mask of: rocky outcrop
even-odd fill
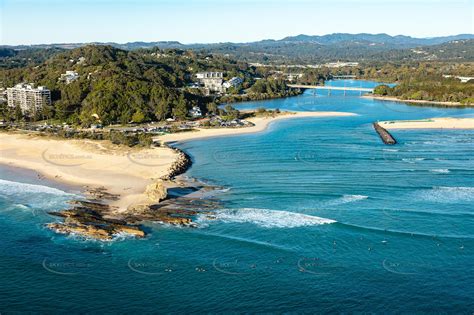
[[[137,237],[142,238],[146,236],[145,232],[137,226],[128,224],[127,222],[121,220],[111,219],[106,219],[99,213],[97,211],[82,207],[78,207],[58,212],[49,212],[53,215],[64,218],[64,222],[48,223],[47,227],[61,234],[74,234],[90,238],[102,240],[111,240],[115,236],[123,233]]]
[[[169,147],[173,150],[178,153],[178,157],[177,157],[176,161],[173,162],[169,169],[167,174],[161,177],[162,180],[171,180],[175,178],[177,176],[184,173],[190,168],[192,164],[192,160],[191,159],[185,152],[177,148]]]
[[[100,240],[112,240],[116,235],[124,233],[139,238],[147,236],[139,224],[146,221],[186,227],[196,227],[197,225],[194,221],[198,215],[214,215],[214,210],[221,207],[220,203],[216,200],[208,197],[191,197],[196,191],[209,191],[209,186],[191,185],[171,190],[170,196],[163,182],[159,181],[148,186],[145,193],[152,204],[132,205],[124,212],[103,202],[103,200],[115,200],[116,196],[108,193],[103,189],[93,189],[85,194],[92,199],[70,201],[72,208],[56,212],[51,212],[52,215],[63,218],[63,222],[47,223],[47,227],[61,234],[73,234]],[[190,158],[183,153],[170,174],[171,178],[180,172],[184,172],[191,162]]]
[[[161,201],[166,199],[167,195],[167,190],[163,183],[164,182],[159,181],[151,184],[146,187],[145,194],[150,202],[153,203],[158,203]]]

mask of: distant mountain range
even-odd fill
[[[462,34],[450,36],[427,38],[416,38],[402,35],[392,36],[385,34],[372,34],[364,33],[358,34],[337,33],[321,36],[315,36],[301,35],[283,38],[281,41],[286,42],[311,42],[326,45],[337,44],[343,42],[376,43],[390,46],[409,47],[442,44],[451,41],[457,40],[474,39],[474,34]]]
[[[281,63],[296,62],[323,62],[341,60],[361,61],[370,60],[439,60],[452,59],[470,61],[474,61],[474,34],[462,34],[449,36],[426,38],[416,38],[402,35],[392,36],[385,34],[370,34],[364,33],[358,34],[337,33],[321,36],[300,35],[288,37],[278,40],[267,40],[245,43],[183,44],[177,41],[133,42],[122,44],[110,42],[106,43],[68,43],[25,46],[0,46],[5,54],[12,53],[11,50],[19,50],[33,48],[51,48],[70,49],[80,47],[88,44],[107,45],[127,50],[144,49],[157,47],[163,49],[189,49],[204,52],[228,55],[243,60],[251,62],[277,62]]]

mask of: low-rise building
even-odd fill
[[[67,83],[65,84],[69,84],[74,81],[78,79],[79,78],[79,74],[75,71],[66,71],[66,73],[60,75],[62,76],[58,79],[61,81]]]
[[[287,80],[289,81],[293,81],[303,77],[303,73],[290,73],[288,74],[287,75]]]
[[[242,84],[243,82],[242,78],[238,77],[233,77],[228,81],[224,82],[223,85],[225,88],[236,87]]]
[[[190,115],[194,118],[202,117],[202,112],[201,110],[198,106],[194,106],[189,112]]]
[[[466,83],[470,81],[470,80],[474,80],[474,77],[462,76],[445,75],[442,76],[445,78],[451,78],[453,77],[460,80],[462,84],[463,83]]]
[[[18,84],[14,87],[10,88],[7,88],[7,92],[8,106],[13,107],[19,106],[23,113],[27,113],[34,114],[38,110],[39,110],[45,105],[51,105],[51,94],[50,90],[43,86],[39,86],[35,88],[33,84],[29,84],[21,83],[23,84]]]

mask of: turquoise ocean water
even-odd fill
[[[55,235],[42,225],[53,220],[45,211],[61,208],[76,193],[68,188],[48,186],[25,173],[12,172],[5,168],[0,169],[0,313],[21,312],[175,312],[362,312],[473,313],[474,307],[474,130],[409,130],[392,132],[400,144],[384,146],[370,124],[375,120],[412,119],[447,116],[474,117],[474,110],[421,107],[361,98],[354,92],[345,96],[340,92],[328,93],[307,91],[299,97],[241,104],[238,109],[263,107],[302,111],[344,111],[358,113],[356,117],[294,119],[275,122],[263,133],[194,141],[178,145],[193,157],[194,165],[186,175],[224,188],[217,196],[223,203],[214,220],[199,218],[199,229],[190,229],[147,225],[151,234],[144,240],[120,239],[106,244]],[[337,85],[372,86],[372,82],[336,81]]]

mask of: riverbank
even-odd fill
[[[181,142],[212,137],[229,136],[254,133],[263,131],[273,122],[288,119],[314,117],[341,117],[354,116],[357,114],[345,112],[282,112],[275,116],[267,116],[253,117],[245,120],[250,121],[254,125],[249,127],[235,128],[199,128],[191,132],[173,133],[160,136],[154,138],[155,141],[160,141],[164,143],[175,142]]]
[[[418,120],[408,120],[388,121],[384,121],[378,123],[385,129],[474,129],[474,118],[451,118],[448,117],[444,118],[437,118]]]
[[[450,107],[474,107],[474,104],[462,104],[459,102],[450,102],[436,101],[418,100],[414,100],[406,99],[408,100],[401,99],[394,97],[385,96],[369,95],[365,95],[361,97],[363,98],[372,99],[383,101],[387,101],[398,102],[415,104],[422,105],[436,105]]]

